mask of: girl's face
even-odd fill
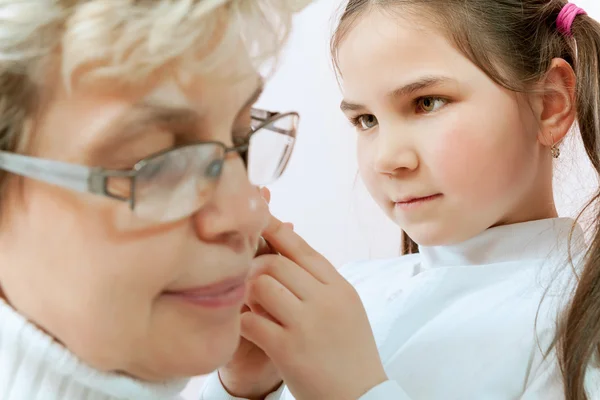
[[[210,286],[231,279],[244,282],[268,214],[266,204],[248,180],[244,163],[237,153],[229,153],[219,183],[204,207],[190,217],[170,223],[154,225],[137,224],[126,203],[92,195],[80,194],[28,179],[11,183],[3,210],[0,237],[0,281],[5,297],[13,307],[63,344],[85,362],[103,371],[118,371],[147,381],[158,381],[207,373],[228,361],[238,345],[243,289],[229,296],[222,294],[218,303],[206,298],[227,290]],[[69,94],[61,87],[47,88],[53,94],[42,106],[34,127],[31,154],[38,157],[112,169],[128,168],[149,155],[189,141],[219,141],[231,147],[234,138],[250,131],[250,108],[260,92],[260,82],[255,73],[234,82],[206,76],[193,78],[184,85],[166,75],[135,91],[106,82],[102,85],[82,85]]]
[[[525,97],[500,87],[457,50],[436,29],[375,10],[364,15],[343,41],[339,50],[339,64],[343,81],[344,100],[341,107],[358,131],[358,158],[361,175],[372,196],[387,214],[420,245],[437,245],[455,243],[472,237],[492,226],[555,216],[551,184],[551,158],[547,149],[539,142],[537,118]]]

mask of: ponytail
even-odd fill
[[[596,356],[600,358],[600,213],[597,217],[592,243],[587,252],[582,272],[578,279],[578,283],[570,303],[564,314],[559,327],[558,342],[559,361],[565,385],[565,395],[568,400],[588,400],[585,389],[585,378],[587,367]],[[574,65],[577,78],[576,93],[576,106],[579,130],[587,154],[595,170],[600,174],[600,42],[600,24],[589,16],[581,15],[575,19],[572,29],[577,48]],[[600,189],[586,207],[594,207],[600,196]]]

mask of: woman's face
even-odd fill
[[[90,365],[103,371],[118,371],[147,381],[158,381],[207,373],[226,362],[236,349],[239,338],[240,311],[243,301],[243,289],[226,294],[230,280],[244,281],[269,212],[256,187],[249,183],[243,161],[236,152],[228,154],[218,185],[203,207],[188,218],[164,224],[140,224],[131,216],[128,204],[103,197],[77,193],[28,179],[10,181],[4,203],[0,236],[0,281],[4,295],[12,306]],[[184,84],[166,74],[135,90],[108,83],[79,85],[68,94],[62,86],[49,88],[51,94],[34,119],[33,141],[29,151],[33,156],[79,164],[115,169],[129,168],[148,155],[191,141],[219,141],[231,147],[234,137],[246,135],[250,128],[250,108],[260,92],[260,82],[254,73],[241,80],[221,80],[208,76],[194,78]],[[174,109],[186,111],[187,119],[166,118]],[[139,113],[141,103],[151,105],[152,113]],[[159,122],[152,118],[157,112],[164,114]],[[225,287],[211,286],[225,282]]]

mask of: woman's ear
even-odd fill
[[[541,104],[539,117],[540,125],[540,130],[538,138],[539,142],[545,146],[550,147],[562,141],[569,131],[575,120],[576,116],[575,94],[576,80],[575,74],[570,64],[563,59],[559,58],[552,59],[550,68],[542,80],[539,84],[540,93],[538,99]]]

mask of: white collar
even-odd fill
[[[569,239],[572,231],[571,241],[572,245],[571,254],[575,256],[581,253],[585,245],[583,230],[572,218],[553,218],[499,226],[488,229],[476,237],[455,245],[441,246],[419,246],[422,266],[426,269],[444,267],[478,265],[549,258],[557,256],[565,257],[568,253]]]

